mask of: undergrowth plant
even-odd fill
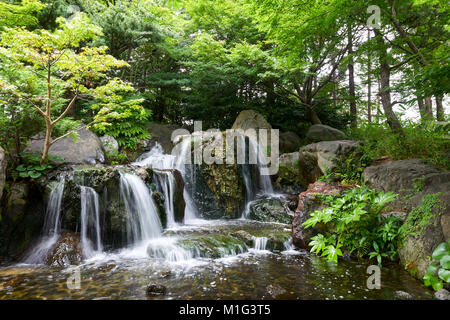
[[[56,165],[56,161],[61,162],[64,160],[59,157],[49,155],[47,163],[41,164],[41,155],[39,154],[22,152],[20,155],[21,159],[21,163],[12,171],[11,175],[14,181],[18,179],[18,178],[27,179],[27,178],[36,179],[52,170]]]
[[[423,279],[426,286],[432,286],[435,291],[442,289],[445,283],[450,284],[450,240],[448,243],[444,242],[438,245],[435,249],[432,255],[433,262],[429,266],[425,275]]]
[[[356,253],[360,258],[365,256],[376,259],[380,266],[384,257],[393,260],[397,254],[395,243],[398,235],[401,222],[398,217],[381,215],[388,203],[395,199],[397,195],[391,192],[386,193],[363,187],[357,187],[349,190],[340,195],[335,196],[331,195],[321,196],[322,200],[328,207],[313,212],[308,220],[303,223],[304,228],[312,228],[319,224],[326,225],[328,231],[324,234],[318,233],[309,244],[311,251],[325,257],[330,261],[337,262],[339,257],[343,255],[344,248],[351,254]]]

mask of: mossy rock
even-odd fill
[[[195,236],[191,238],[187,239],[182,239],[177,241],[178,245],[186,250],[193,252],[196,257],[213,258],[218,258],[233,254],[241,252],[247,249],[247,246],[245,242],[241,240],[231,236],[225,235],[209,235],[205,236]]]
[[[250,219],[259,221],[264,222],[274,222],[288,224],[292,224],[292,216],[281,200],[276,198],[269,198],[267,199],[261,199],[257,200],[250,204],[250,210],[249,215]]]

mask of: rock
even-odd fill
[[[6,168],[7,166],[6,155],[4,150],[1,146],[0,148],[0,200],[2,199],[3,191],[6,179]]]
[[[164,200],[165,202],[164,195],[160,192],[153,192],[152,195],[153,199],[155,202],[158,212],[158,214],[162,227],[165,228],[167,227],[167,217],[164,205]]]
[[[253,243],[253,236],[249,233],[247,231],[241,230],[235,231],[237,232],[232,233],[232,236],[237,238],[243,241],[246,245],[251,246]]]
[[[338,141],[325,141],[303,146],[299,151],[299,164],[302,183],[304,187],[314,182],[325,173],[327,168],[331,170],[335,167],[337,158],[344,160],[356,151],[360,143],[355,141],[347,140],[342,140]]]
[[[333,128],[329,126],[320,124],[315,124],[317,125],[312,125],[309,129],[306,135],[307,139],[314,142],[329,141],[343,140],[347,139],[346,135],[341,131],[337,129]]]
[[[38,185],[34,182],[28,181],[29,182],[12,183],[8,192],[3,200],[4,206],[2,209],[2,218],[0,224],[0,258],[18,260],[20,256],[40,234],[44,221],[45,211],[44,198]]]
[[[269,198],[265,199],[261,199],[253,201],[250,205],[249,212],[249,219],[265,222],[275,222],[287,224],[291,224],[292,220],[292,215],[289,209],[284,204],[280,199],[276,198]]]
[[[418,159],[392,161],[386,160],[377,165],[370,166],[364,170],[363,175],[366,184],[380,191],[391,191],[400,195],[390,206],[401,211],[411,212],[413,208],[420,206],[425,196],[439,193],[439,205],[435,205],[429,209],[430,214],[419,216],[428,219],[413,222],[419,227],[418,234],[407,234],[399,249],[399,256],[401,264],[415,277],[422,279],[428,267],[431,262],[429,258],[432,254],[434,249],[441,243],[450,240],[450,171],[440,171]]]
[[[104,163],[105,159],[103,145],[99,138],[92,132],[86,129],[79,129],[77,132],[80,138],[76,141],[73,141],[71,137],[66,137],[56,142],[50,149],[50,154],[64,159],[66,163],[81,164],[91,164]],[[42,152],[44,145],[44,139],[41,134],[39,134],[31,139],[30,146],[25,149],[25,152]]]
[[[181,174],[178,170],[174,169],[166,170],[158,170],[154,169],[154,179],[156,187],[159,193],[164,193],[163,187],[167,182],[167,174],[170,173],[173,177],[175,181],[174,188],[173,204],[174,216],[175,222],[182,223],[184,219],[185,211],[186,204],[184,198],[184,182],[183,178]],[[164,203],[165,198],[162,202]]]
[[[114,137],[108,135],[100,137],[100,142],[101,140],[104,149],[107,154],[114,154],[118,153],[119,149],[119,145],[117,141]]]
[[[171,139],[172,137],[172,133],[176,130],[182,128],[176,125],[152,123],[146,128],[150,134],[150,138],[144,141],[143,151],[147,152],[151,150],[157,143],[161,145],[163,149],[166,154],[171,154],[173,146],[174,146]]]
[[[398,290],[400,291],[395,291],[394,294],[395,298],[401,300],[414,300],[413,296],[410,294],[404,291],[402,291]]]
[[[69,231],[65,231],[60,237],[58,241],[55,245],[53,250],[47,260],[47,265],[54,267],[67,267],[71,265],[77,265],[81,263],[82,259],[82,251],[81,246],[80,239],[79,235]]]
[[[233,124],[232,129],[240,129],[244,130],[251,129],[266,129],[270,130],[272,127],[261,114],[253,110],[243,110],[238,116]]]
[[[305,229],[302,224],[310,218],[310,214],[316,210],[320,210],[326,207],[315,194],[334,195],[339,194],[351,187],[335,184],[331,184],[324,182],[315,182],[314,184],[310,184],[307,190],[299,195],[299,200],[298,207],[294,214],[292,225],[292,239],[294,244],[299,248],[308,249],[308,244],[311,240],[311,237],[315,236],[318,233],[322,233],[326,231],[328,226],[319,225],[319,224],[312,228]]]
[[[275,182],[275,188],[279,191],[286,194],[297,195],[303,190],[299,164],[299,152],[295,152],[291,153],[286,153],[281,155],[279,159],[279,163],[278,172]]]
[[[294,132],[290,131],[286,132],[283,132],[279,134],[279,144],[280,152],[283,153],[291,153],[297,151],[300,146],[302,142],[301,138]]]
[[[450,300],[450,292],[448,290],[444,289],[439,289],[439,290],[435,292],[434,297],[438,300]]]
[[[226,164],[226,143],[222,143],[217,135],[213,135],[203,132],[202,144],[201,146],[202,150],[208,149],[213,150],[218,146],[218,151],[216,156],[216,161],[209,163],[203,161],[199,164],[185,164],[185,176],[192,178],[183,180],[187,191],[192,194],[192,198],[203,218],[207,219],[234,218],[239,218],[245,206],[245,191],[242,176],[242,165],[238,165],[236,160],[233,164]],[[193,147],[189,155],[193,160],[195,148]],[[226,141],[225,132],[221,133],[223,141]],[[193,143],[193,141],[185,141],[182,143]],[[220,159],[221,163],[217,163],[217,159]]]
[[[151,284],[147,287],[146,292],[147,296],[149,297],[153,297],[166,295],[167,289],[165,286],[156,284]]]

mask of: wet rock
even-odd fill
[[[422,279],[428,267],[431,262],[429,258],[434,250],[440,243],[450,240],[450,171],[440,171],[418,159],[392,161],[387,158],[380,163],[366,168],[363,173],[363,177],[367,185],[380,191],[391,191],[399,194],[397,200],[392,203],[391,207],[410,213],[412,209],[421,205],[425,195],[438,194],[439,204],[430,209],[430,218],[425,221],[416,221],[415,223],[420,225],[419,234],[408,234],[399,249],[399,257],[402,265],[415,277]]]
[[[164,195],[160,192],[154,192],[152,194],[153,200],[154,200],[158,211],[158,215],[161,222],[162,227],[165,228],[167,227],[167,217],[164,205],[164,200],[165,202]]]
[[[300,146],[302,142],[301,138],[294,132],[289,131],[287,132],[283,132],[279,134],[279,148],[281,153],[291,153],[297,151]]]
[[[337,195],[350,188],[350,187],[337,184],[331,184],[319,181],[309,185],[307,190],[299,195],[299,200],[298,207],[294,214],[292,225],[292,236],[293,242],[298,248],[308,249],[308,244],[311,240],[312,237],[318,233],[324,233],[330,226],[317,224],[314,228],[309,228],[307,229],[303,227],[303,223],[310,218],[310,213],[322,209],[326,207],[316,194],[329,195]]]
[[[154,297],[166,295],[167,289],[165,286],[157,284],[151,284],[147,287],[146,292],[147,296],[150,297]]]
[[[66,231],[61,235],[52,252],[47,260],[47,265],[54,267],[67,267],[71,265],[78,265],[82,260],[82,251],[81,246],[80,239],[79,235],[69,231]]]
[[[178,240],[177,243],[180,247],[191,252],[194,257],[211,258],[219,258],[240,253],[245,252],[246,248],[246,243],[243,241],[230,235],[214,234],[210,234],[206,235],[200,235]]]
[[[42,191],[36,182],[28,181],[27,182],[11,183],[9,192],[5,194],[5,199],[3,199],[3,206],[1,210],[0,235],[0,257],[6,260],[11,259],[20,259],[20,256],[39,235],[44,222],[45,210],[45,206]]]
[[[117,141],[114,137],[107,135],[100,137],[100,142],[101,140],[104,149],[107,154],[116,154],[119,150],[119,145]]]
[[[326,141],[330,141],[343,140],[347,138],[346,136],[343,132],[339,130],[326,125],[318,124],[314,125],[312,125],[309,129],[306,135],[307,138],[311,141],[315,142]]]
[[[6,155],[4,150],[1,146],[0,149],[0,199],[1,201],[6,178],[6,168],[7,166]]]
[[[235,232],[231,235],[243,241],[249,246],[251,246],[253,243],[253,236],[249,233],[248,232],[243,230],[240,230]]]
[[[284,203],[280,199],[276,198],[269,198],[265,199],[261,199],[253,201],[250,205],[249,212],[249,219],[265,222],[277,222],[286,224],[290,224],[292,221],[292,215],[290,211]]]
[[[396,299],[403,300],[414,300],[413,296],[410,294],[404,291],[399,291],[401,290],[394,292],[394,296]]]
[[[436,291],[434,295],[434,297],[438,300],[450,300],[450,292],[448,290],[444,289],[439,289],[441,290]]]
[[[274,186],[279,191],[286,194],[294,194],[298,195],[303,190],[302,184],[302,180],[299,163],[299,152],[295,152],[291,153],[286,153],[281,155],[279,159],[279,164],[278,171]]]
[[[347,140],[340,140],[338,141],[325,141],[312,144],[300,148],[299,153],[299,165],[302,184],[305,188],[309,184],[314,182],[325,173],[327,168],[331,170],[335,167],[337,158],[339,158],[343,161],[354,154],[360,143],[355,141]]]
[[[181,174],[178,170],[174,169],[166,170],[158,170],[154,169],[154,179],[156,186],[156,188],[163,198],[165,197],[161,194],[164,192],[163,189],[162,184],[165,184],[167,181],[167,174],[170,173],[173,177],[175,181],[173,195],[173,202],[174,216],[175,222],[183,223],[184,219],[185,211],[186,204],[184,198],[184,182],[183,178]],[[164,200],[167,199],[163,199],[163,210],[164,208]]]
[[[70,137],[66,137],[58,141],[51,146],[49,154],[63,158],[67,163],[82,164],[89,164],[104,163],[105,159],[103,145],[99,138],[92,132],[86,129],[79,129],[77,132],[79,136],[79,139],[75,141]],[[25,149],[25,152],[42,152],[44,145],[44,136],[40,134],[31,139],[29,147]]]
[[[286,290],[279,286],[275,285],[268,285],[266,289],[267,292],[271,297],[272,298],[276,299],[279,296],[287,292]]]

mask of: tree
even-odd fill
[[[38,21],[34,14],[40,11],[45,6],[37,0],[23,0],[21,4],[17,4],[9,3],[5,1],[0,1],[0,29],[3,27],[9,27],[22,26],[35,25]]]
[[[46,91],[43,96],[21,91],[12,93],[19,95],[21,99],[25,99],[38,113],[43,119],[45,123],[45,139],[42,157],[42,163],[47,161],[49,150],[52,145],[61,139],[73,133],[71,130],[56,138],[51,138],[56,124],[64,118],[74,105],[78,98],[104,98],[104,87],[106,86],[110,95],[119,91],[130,90],[131,86],[118,79],[109,79],[107,72],[112,69],[126,66],[126,63],[106,54],[107,47],[99,47],[81,46],[84,44],[95,39],[102,34],[100,28],[90,23],[89,19],[83,14],[79,14],[70,21],[58,17],[59,28],[53,32],[43,30],[29,31],[23,28],[6,28],[1,37],[0,57],[13,68],[31,73],[44,80]],[[55,102],[65,96],[69,102],[59,111]],[[107,82],[104,86],[95,87],[99,81]],[[11,83],[3,86],[12,86],[15,84]],[[12,91],[19,90],[16,86]]]

